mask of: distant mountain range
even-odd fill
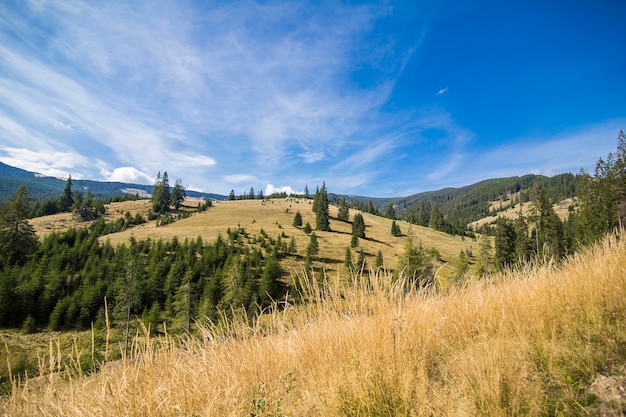
[[[47,176],[10,166],[0,162],[0,201],[10,198],[21,184],[26,186],[31,197],[35,199],[42,199],[55,198],[61,195],[65,186],[66,180]],[[88,189],[98,198],[105,198],[122,195],[133,195],[137,194],[141,197],[149,195],[152,190],[152,185],[137,184],[117,182],[106,182],[87,180],[72,179],[72,189],[84,191]],[[228,197],[223,195],[186,190],[188,197],[218,200],[224,200]]]
[[[383,198],[335,194],[329,193],[330,202],[337,202],[344,196],[348,202],[368,204],[371,200],[373,206],[383,213],[391,203],[398,217],[405,219],[412,215],[416,217],[420,206],[425,205],[428,211],[436,202],[439,209],[446,217],[446,222],[461,228],[474,221],[492,214],[489,202],[508,199],[508,196],[518,193],[526,194],[526,198],[535,183],[545,188],[554,203],[575,196],[575,176],[569,173],[549,177],[532,174],[505,178],[490,179],[460,188],[446,188],[441,190],[424,192],[405,197]],[[66,180],[45,176],[0,163],[0,202],[13,195],[19,186],[25,184],[32,198],[40,200],[61,196]],[[152,185],[135,184],[118,182],[106,182],[72,179],[74,190],[91,190],[95,197],[102,198],[123,195],[131,195],[148,196],[152,190]],[[187,190],[187,195],[192,198],[226,200],[228,196],[211,193],[205,193]]]

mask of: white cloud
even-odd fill
[[[306,152],[302,154],[301,155],[305,163],[310,164],[324,159],[324,153],[322,152],[316,152],[310,151],[312,152]]]
[[[0,155],[0,161],[8,165],[49,176],[61,178],[65,178],[69,175],[78,179],[83,176],[79,173],[74,171],[77,166],[88,165],[88,160],[83,156],[73,153],[54,151],[34,151],[24,148],[4,147],[0,147],[0,152],[5,155]]]
[[[110,172],[105,169],[101,169],[101,174],[105,181],[110,182],[118,182],[140,184],[152,184],[155,179],[133,167],[119,167]]]
[[[234,174],[230,175],[226,175],[221,178],[228,183],[237,183],[248,182],[248,183],[257,181],[257,178],[255,176],[247,174]]]
[[[265,191],[265,195],[268,196],[275,193],[280,193],[284,192],[288,194],[288,195],[295,194],[302,194],[303,192],[295,192],[291,186],[287,186],[275,187],[275,186],[271,184],[267,184]]]
[[[438,92],[434,95],[438,96],[443,95],[448,89],[448,87],[445,87],[445,88],[438,90]]]

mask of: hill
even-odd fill
[[[311,208],[312,201],[300,198],[262,200],[240,200],[216,202],[206,212],[198,213],[163,226],[157,226],[156,220],[99,238],[104,242],[109,242],[115,247],[121,244],[127,244],[131,238],[141,241],[145,239],[168,241],[175,237],[180,241],[202,238],[203,242],[213,242],[219,235],[228,237],[228,230],[243,229],[251,242],[255,242],[264,234],[273,238],[284,235],[283,240],[295,238],[298,256],[284,258],[281,262],[288,273],[298,273],[302,267],[301,261],[310,237],[303,230],[292,226],[295,213],[300,212],[304,223],[315,224],[315,216]],[[416,241],[421,242],[427,248],[436,248],[440,255],[440,265],[449,265],[440,271],[441,276],[450,276],[453,272],[450,266],[454,265],[460,252],[478,253],[477,243],[470,239],[463,239],[424,227],[412,225],[404,221],[396,221],[404,235],[396,238],[390,233],[392,220],[363,212],[366,227],[366,238],[361,240],[359,248],[352,249],[354,257],[361,248],[369,265],[373,265],[378,251],[382,253],[386,268],[394,269],[399,255],[403,253],[407,234],[411,233]],[[331,232],[314,231],[319,239],[320,253],[314,259],[315,266],[326,270],[330,274],[338,273],[343,276],[347,273],[343,265],[346,250],[351,244],[351,223],[337,221],[337,206],[330,205]],[[84,223],[76,222],[70,213],[63,213],[30,220],[40,237],[54,231],[62,231],[72,227],[81,227]],[[114,221],[122,217],[128,212],[133,217],[138,213],[146,218],[151,204],[146,200],[111,203],[107,205],[107,221]],[[350,209],[351,220],[357,211]],[[192,210],[196,207],[188,206],[184,210]]]
[[[437,191],[425,192],[398,199],[391,201],[399,215],[405,219],[412,217],[416,219],[419,217],[419,210],[422,202],[429,212],[433,204],[437,203],[439,210],[444,214],[446,222],[457,228],[463,228],[470,223],[494,214],[506,208],[508,202],[513,202],[515,198],[522,203],[529,201],[529,193],[535,183],[546,189],[548,196],[556,203],[575,196],[576,186],[576,178],[573,174],[567,173],[550,177],[535,175],[529,175],[485,180],[474,184],[459,188],[448,188]],[[499,202],[498,206],[493,202]]]
[[[15,192],[20,185],[25,185],[29,192],[30,196],[36,200],[55,198],[61,195],[65,186],[66,180],[42,175],[10,166],[0,162],[0,201],[6,200]],[[83,192],[89,189],[95,197],[104,199],[115,196],[139,194],[140,198],[147,195],[152,191],[152,185],[137,184],[117,182],[105,182],[88,180],[72,179],[74,189]],[[188,197],[193,198],[219,200],[223,200],[227,197],[219,194],[199,192],[187,190]]]
[[[318,285],[309,285],[311,304],[287,306],[251,322],[242,320],[204,328],[199,338],[163,338],[156,340],[137,335],[132,353],[88,376],[55,365],[61,358],[52,347],[41,355],[41,370],[49,374],[15,386],[10,396],[0,399],[0,409],[4,415],[50,416],[55,415],[201,415],[205,416],[318,415],[358,416],[375,415],[517,416],[524,415],[623,415],[626,323],[626,240],[609,238],[604,243],[571,258],[557,269],[552,265],[492,277],[489,281],[477,281],[434,297],[425,293],[407,293],[392,285],[385,273],[365,282],[355,275],[353,287],[337,287],[332,279],[323,282],[321,293],[314,290]],[[75,350],[66,363],[78,364],[90,355],[88,349]]]

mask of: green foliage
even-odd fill
[[[319,251],[319,245],[316,234],[313,231],[310,236],[310,240],[306,250],[307,256],[312,256],[316,255]]]
[[[389,203],[389,204],[385,213],[384,216],[390,219],[395,220],[397,219],[393,203]]]
[[[376,270],[380,269],[381,268],[385,265],[384,264],[383,254],[381,250],[379,250],[377,254],[375,262],[375,266]]]
[[[186,197],[186,190],[182,183],[180,179],[177,179],[173,188],[171,192],[171,203],[177,211],[179,209],[182,203]]]
[[[365,225],[363,215],[360,213],[356,213],[354,216],[352,226],[352,235],[357,237],[358,238],[365,238]]]
[[[161,172],[159,172],[152,190],[151,196],[152,206],[153,211],[157,213],[163,213],[168,210],[171,202],[171,198],[169,182],[168,175],[165,171],[161,177]]]
[[[391,230],[391,235],[395,237],[397,237],[401,236],[401,231],[399,225],[398,226],[395,220],[392,221]]]
[[[129,335],[138,330],[134,317],[140,317],[150,324],[151,332],[156,331],[164,320],[171,332],[193,331],[193,323],[208,318],[219,319],[219,308],[227,314],[243,309],[249,314],[258,314],[257,305],[265,305],[270,298],[281,297],[286,289],[275,255],[264,260],[259,250],[242,247],[240,240],[247,233],[240,227],[230,231],[228,241],[218,236],[214,243],[206,244],[200,239],[180,241],[175,238],[166,242],[147,239],[140,241],[133,239],[115,249],[104,240],[101,244],[98,237],[134,218],[129,215],[113,223],[105,223],[103,219],[97,219],[89,228],[71,229],[65,232],[50,233],[21,267],[0,267],[0,327],[23,327],[24,331],[46,327],[53,330],[84,329],[101,320],[106,296],[110,316],[114,326],[129,326]],[[280,235],[274,242],[273,252],[278,257],[285,246]]]
[[[30,214],[30,198],[27,190],[25,186],[21,186],[15,193],[5,204],[2,209],[0,220],[0,261],[7,265],[21,265],[25,263],[30,255],[35,252],[39,244],[34,228],[30,224],[27,220]]]
[[[398,268],[397,273],[406,278],[408,285],[419,287],[425,287],[434,283],[434,270],[431,258],[427,253],[421,241],[417,246],[413,244],[412,236],[408,236],[406,241],[405,250],[398,260]]]
[[[354,267],[352,261],[352,252],[350,247],[347,247],[345,253],[344,262],[344,266],[350,271],[352,271]]]
[[[302,216],[300,212],[298,211],[295,212],[294,217],[292,225],[293,227],[297,227],[298,228],[302,226]]]
[[[582,171],[578,177],[577,186],[579,190],[578,196],[579,210],[573,221],[576,231],[576,239],[584,244],[595,242],[608,232],[619,227],[623,227],[626,223],[626,134],[620,129],[617,140],[617,148],[615,152],[610,152],[605,159],[600,158],[597,162],[593,176]]]
[[[338,209],[338,220],[346,222],[350,221],[349,220],[349,208],[345,199],[345,197],[342,197]]]
[[[312,228],[309,222],[308,222],[304,225],[303,230],[306,234],[310,234],[312,232]]]
[[[61,212],[69,212],[74,204],[74,200],[72,192],[72,185],[71,174],[67,180],[63,193],[59,201],[58,207]]]
[[[330,228],[329,202],[325,182],[320,190],[316,191],[314,198],[313,205],[313,210],[316,216],[316,229],[320,231],[329,231]]]

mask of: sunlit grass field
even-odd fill
[[[587,389],[597,375],[623,375],[626,358],[626,242],[614,236],[558,266],[549,264],[474,281],[445,292],[409,292],[384,272],[373,277],[353,276],[354,286],[337,285],[331,274],[321,283],[314,277],[303,286],[310,303],[299,305],[284,304],[251,322],[245,318],[201,329],[201,337],[147,339],[139,334],[130,355],[92,375],[82,376],[78,372],[60,373],[58,377],[15,385],[10,396],[0,399],[1,415],[56,416],[98,415],[103,416],[276,416],[289,415],[308,416],[329,415],[352,416],[439,415],[452,416],[597,415],[601,412],[624,413],[621,404],[604,404]]]

